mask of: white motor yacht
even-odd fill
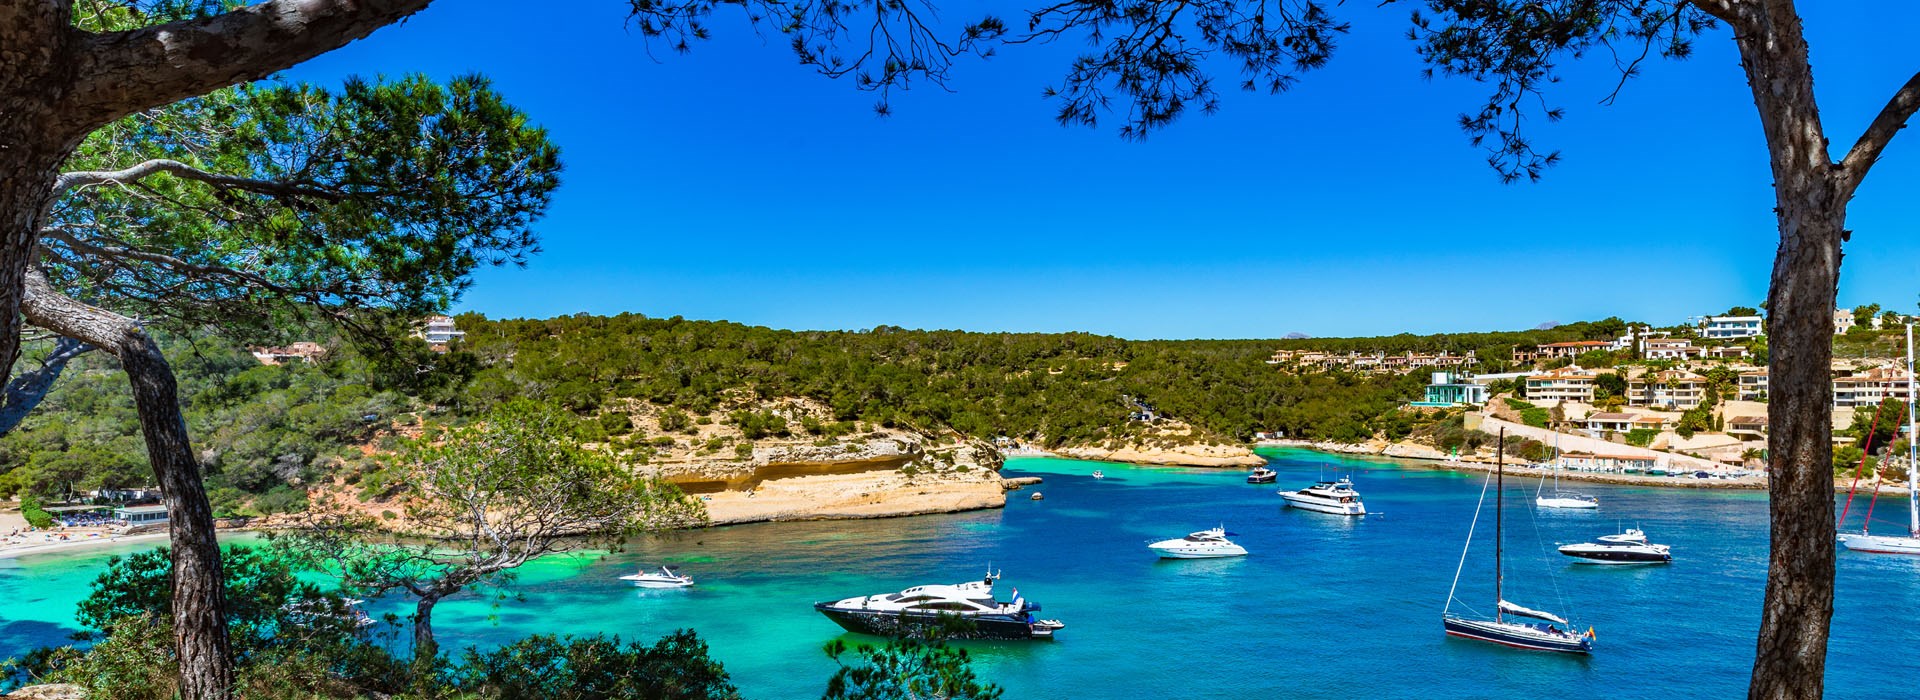
[[[1171,539],[1151,543],[1147,546],[1162,558],[1177,559],[1219,558],[1244,556],[1248,553],[1243,547],[1228,540],[1229,533],[1222,528],[1217,527],[1212,529],[1192,533],[1182,538]]]
[[[910,634],[935,634],[967,639],[1021,640],[1028,639],[1049,639],[1065,625],[1057,620],[1037,618],[1032,614],[1041,610],[1041,605],[1025,600],[1015,588],[1008,602],[1000,602],[994,598],[994,585],[1000,576],[990,572],[980,580],[948,585],[925,585],[908,588],[897,593],[860,596],[815,604],[814,608],[850,632],[887,636]],[[955,626],[947,623],[956,618],[971,624]]]
[[[657,571],[650,572],[644,571],[620,577],[621,580],[630,581],[639,587],[648,588],[679,588],[692,586],[694,582],[690,576],[679,574],[671,566],[663,566]]]
[[[1342,478],[1336,481],[1321,481],[1312,486],[1295,491],[1278,491],[1279,495],[1292,507],[1316,512],[1352,516],[1364,516],[1366,511],[1360,495],[1353,487],[1350,479]]]
[[[1577,559],[1576,563],[1620,565],[1669,563],[1672,559],[1669,546],[1649,543],[1644,531],[1637,529],[1627,529],[1624,533],[1598,537],[1594,541],[1565,545],[1558,548],[1561,553]]]

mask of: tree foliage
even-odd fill
[[[537,557],[592,546],[608,546],[630,533],[688,526],[705,522],[704,507],[668,483],[641,475],[578,443],[579,420],[544,405],[521,400],[504,404],[469,424],[442,429],[408,441],[387,483],[404,505],[405,525],[424,542],[373,540],[382,527],[364,512],[337,500],[318,509],[290,540],[307,564],[336,574],[348,587],[370,596],[400,591],[415,597],[414,634],[416,661],[432,661],[438,652],[430,617],[438,601],[472,587],[499,584],[516,568]]]

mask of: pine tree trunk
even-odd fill
[[[1841,226],[1833,212],[1799,212],[1782,207],[1782,238],[1769,297],[1769,458],[1771,526],[1768,579],[1749,698],[1758,699],[1820,698],[1834,594],[1835,538],[1830,414],[1832,409],[1830,366],[1835,288],[1839,270]]]
[[[119,354],[131,384],[148,453],[163,492],[169,516],[174,589],[173,612],[183,697],[195,700],[219,700],[232,697],[233,673],[230,645],[224,612],[222,563],[210,506],[178,402],[176,383],[169,365],[156,345],[146,333],[129,334]]]
[[[416,612],[413,619],[414,627],[413,653],[415,667],[420,668],[431,664],[438,655],[438,645],[434,635],[431,620],[432,611],[441,598],[438,594],[422,595],[416,606]]]
[[[1831,386],[1832,326],[1848,195],[1831,157],[1813,90],[1813,75],[1799,18],[1790,1],[1740,5],[1735,37],[1768,146],[1775,191],[1779,242],[1768,296],[1770,537],[1769,571],[1749,692],[1750,700],[1812,699],[1821,697],[1834,591],[1835,538],[1831,456]]]
[[[138,324],[120,315],[78,302],[53,290],[44,277],[34,270],[25,275],[23,312],[32,323],[107,350],[119,359],[129,378],[148,455],[168,509],[174,592],[173,611],[182,697],[191,700],[226,700],[233,697],[233,664],[225,619],[221,560],[210,507],[179,404],[175,379],[160,349]]]

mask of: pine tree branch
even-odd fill
[[[56,197],[82,187],[106,184],[127,184],[137,182],[154,175],[163,173],[208,184],[224,189],[239,189],[266,195],[312,197],[327,199],[339,199],[339,193],[280,181],[238,177],[205,171],[172,159],[153,159],[120,170],[108,171],[80,171],[65,173],[56,181],[55,190]]]
[[[1844,191],[1849,194],[1856,188],[1895,135],[1905,127],[1906,123],[1920,108],[1920,73],[1915,73],[1889,100],[1841,162]]]
[[[131,113],[163,105],[237,83],[256,80],[339,47],[423,9],[432,0],[271,0],[209,17],[109,33],[86,34],[78,42],[77,77],[63,104],[70,125],[82,132]]]

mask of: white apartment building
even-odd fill
[[[1594,395],[1594,382],[1599,373],[1574,366],[1529,376],[1525,380],[1526,398],[1531,401],[1576,401],[1590,404]]]
[[[1710,316],[1704,318],[1700,333],[1702,337],[1712,339],[1744,339],[1764,335],[1762,316]]]

